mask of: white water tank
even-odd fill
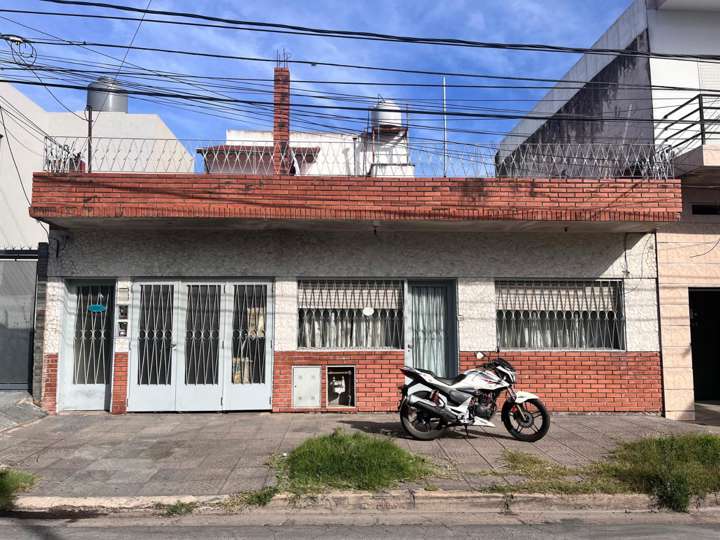
[[[113,112],[128,112],[128,94],[117,92],[123,88],[113,79],[105,76],[99,78],[88,86],[87,91],[87,105],[92,111]]]
[[[403,128],[404,126],[401,107],[392,100],[385,100],[380,97],[377,103],[371,110],[370,113],[371,124],[373,130],[394,129]]]

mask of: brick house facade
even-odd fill
[[[158,410],[395,411],[403,378],[399,368],[406,364],[431,367],[447,377],[478,365],[478,354],[501,354],[519,369],[519,387],[539,394],[553,411],[662,412],[662,363],[659,351],[655,226],[679,220],[681,206],[679,181],[666,178],[498,178],[379,177],[349,174],[297,175],[303,164],[285,159],[292,140],[289,129],[289,73],[276,69],[276,113],[270,174],[115,173],[39,172],[34,177],[31,215],[51,226],[43,347],[43,406],[50,412],[77,409],[106,409],[114,413]],[[313,160],[324,149],[313,148]]]

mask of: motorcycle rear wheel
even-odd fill
[[[428,413],[405,402],[404,402],[400,410],[401,423],[405,432],[413,438],[426,441],[438,438],[445,434],[447,430],[447,426],[443,420],[437,417],[433,417]]]
[[[514,402],[506,401],[503,406],[501,416],[503,423],[510,434],[515,438],[521,441],[528,442],[535,442],[543,438],[548,432],[550,425],[550,419],[548,411],[542,402],[538,399],[532,399],[520,404],[515,404]],[[523,415],[517,409],[513,410],[516,405],[523,406],[529,418],[523,419]]]

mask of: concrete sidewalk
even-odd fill
[[[447,471],[431,482],[437,487],[448,490],[473,490],[499,478],[480,474],[491,469],[502,472],[501,456],[504,449],[515,449],[539,454],[548,459],[564,465],[581,465],[600,458],[619,441],[660,434],[700,431],[720,433],[720,428],[676,422],[653,416],[582,415],[574,416],[553,416],[551,431],[541,442],[530,444],[511,439],[502,427],[492,430],[471,429],[469,438],[459,431],[437,441],[421,442],[405,438],[396,414],[272,414],[268,413],[132,414],[121,416],[85,413],[47,417],[36,423],[0,433],[0,463],[33,472],[40,480],[28,495],[78,497],[204,495],[228,494],[261,488],[274,482],[274,474],[264,465],[273,454],[289,451],[308,437],[340,428],[393,436],[402,447],[430,458]],[[505,476],[505,481],[512,482],[517,479]]]
[[[0,432],[25,424],[46,416],[46,413],[41,409],[33,404],[31,395],[25,391],[5,391],[0,391]]]

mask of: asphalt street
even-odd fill
[[[251,514],[229,515],[193,515],[176,518],[160,516],[107,516],[74,519],[0,518],[0,539],[97,539],[109,540],[132,538],[136,539],[255,538],[304,539],[341,539],[345,540],[382,538],[403,539],[433,538],[538,539],[677,539],[691,538],[697,540],[720,538],[720,514],[630,514],[524,515],[464,514],[420,515],[416,513],[361,513],[343,516],[327,514],[309,515],[299,513],[284,515]]]

